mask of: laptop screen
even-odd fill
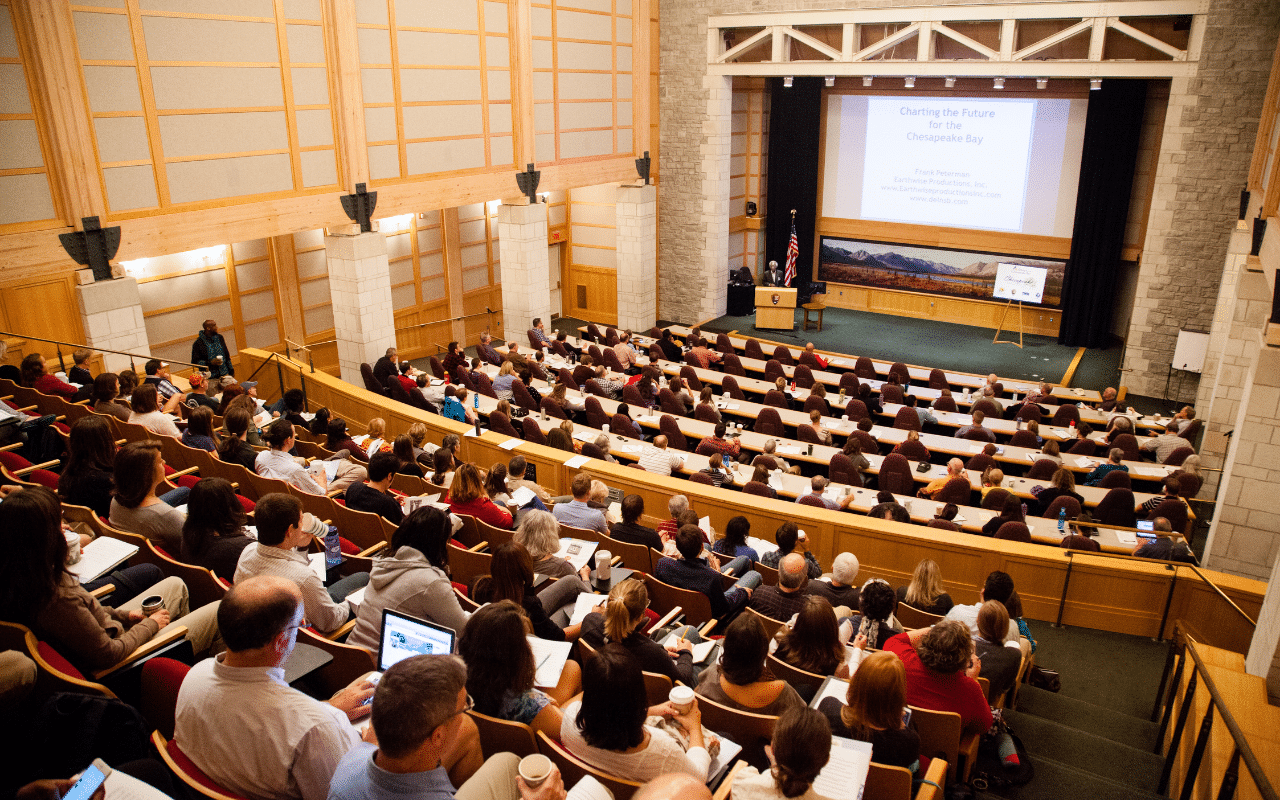
[[[1136,527],[1138,531],[1149,532],[1153,531],[1153,520],[1137,520]]]
[[[384,671],[396,663],[406,658],[419,655],[434,655],[451,654],[454,650],[455,632],[448,628],[423,620],[386,609],[383,613],[383,626],[379,652],[379,670]]]

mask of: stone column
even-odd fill
[[[627,184],[618,187],[615,206],[618,328],[644,331],[654,326],[657,319],[656,271],[657,265],[657,237],[656,186]]]
[[[498,230],[500,261],[502,269],[503,336],[510,342],[515,342],[522,347],[528,347],[527,332],[534,318],[540,318],[550,324],[550,294],[548,242],[547,206],[543,204],[509,204],[505,201],[498,210]]]
[[[697,272],[688,283],[691,300],[697,302],[693,324],[725,314],[727,307],[727,282],[729,242],[732,117],[732,77],[708,75],[703,80],[708,93],[707,112],[700,149],[701,161],[702,211],[699,224],[702,241],[701,261],[695,265]]]
[[[77,285],[75,291],[87,344],[95,347],[132,352],[144,355],[151,351],[143,314],[137,280],[131,277],[123,277]],[[106,371],[118,372],[131,367],[131,359],[126,356],[103,353],[103,361]]]
[[[1256,629],[1245,662],[1246,673],[1266,678],[1268,695],[1272,704],[1280,702],[1280,558],[1273,567],[1258,619]]]
[[[360,233],[355,225],[356,232],[346,234],[334,232],[324,238],[328,267],[329,281],[341,379],[363,387],[360,363],[373,363],[384,354],[387,348],[395,346],[394,313],[385,236],[378,232]]]

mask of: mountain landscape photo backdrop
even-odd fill
[[[1065,261],[1052,260],[969,251],[951,250],[828,237],[822,237],[817,280],[831,282],[988,300],[992,300],[998,262],[1042,267],[1048,270],[1042,306],[1060,306],[1065,265]]]

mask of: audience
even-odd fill
[[[840,626],[835,611],[825,599],[807,594],[793,622],[781,629],[777,635],[777,647],[773,654],[778,659],[798,669],[819,675],[833,675],[846,680],[849,674],[846,650],[840,635]]]
[[[803,557],[796,553],[791,553],[784,557],[779,565],[777,586],[763,585],[754,591],[748,605],[754,611],[764,616],[776,620],[787,621],[805,606],[806,596],[803,591],[809,579]]]
[[[555,555],[560,549],[559,524],[552,513],[544,511],[531,511],[524,517],[514,535],[514,540],[524,546],[533,561],[534,572],[556,578],[560,578],[577,575],[584,581],[589,579],[591,568],[589,564],[576,571],[568,560]]]
[[[731,518],[726,525],[723,538],[717,540],[714,544],[712,550],[714,554],[727,556],[730,560],[744,555],[753,562],[760,560],[756,550],[746,542],[750,532],[750,524],[746,517],[739,515]]]
[[[806,703],[793,687],[785,681],[773,678],[765,663],[769,648],[769,637],[760,621],[755,616],[741,615],[730,624],[721,643],[721,655],[718,663],[710,666],[703,671],[696,689],[697,694],[722,705],[756,714],[777,715],[788,709],[805,707]]]
[[[181,553],[182,531],[186,515],[175,507],[186,503],[190,490],[185,488],[172,489],[162,496],[157,496],[157,488],[165,485],[165,472],[160,443],[155,441],[129,442],[118,450],[114,459],[115,495],[110,504],[110,524],[121,530],[141,535],[159,545],[171,556]]]
[[[247,441],[250,429],[256,433],[256,428],[249,412],[242,408],[233,408],[228,411],[224,421],[224,427],[226,434],[217,450],[219,459],[224,462],[237,464],[252,472],[256,472],[256,460],[259,453]]]
[[[976,680],[981,664],[972,657],[972,642],[969,629],[962,623],[948,618],[929,628],[913,630],[893,636],[886,644],[885,651],[901,659],[906,673],[906,700],[909,705],[931,710],[959,713],[963,733],[984,733],[990,728],[993,720],[991,711]]]
[[[640,523],[645,509],[643,498],[636,494],[630,494],[625,496],[621,502],[621,521],[611,527],[609,536],[622,542],[643,545],[654,550],[662,551],[664,545],[661,537],[657,531]]]
[[[844,704],[834,697],[826,697],[818,707],[828,720],[833,734],[872,744],[872,762],[915,770],[919,757],[920,741],[914,723],[904,724],[906,705],[906,672],[901,659],[893,653],[881,651],[866,656],[853,674],[848,687]]]
[[[255,471],[261,476],[284,481],[298,489],[309,494],[322,495],[328,491],[328,483],[326,473],[321,469],[311,471],[300,465],[289,453],[293,448],[295,442],[294,427],[287,419],[277,419],[268,427],[265,438],[271,449],[258,453],[255,463]]]
[[[591,492],[591,477],[585,473],[578,473],[571,482],[572,501],[567,503],[557,503],[552,511],[559,522],[571,527],[594,531],[603,535],[609,535],[609,529],[603,511],[591,508],[587,502]]]
[[[63,502],[89,508],[100,517],[108,517],[114,488],[113,467],[116,451],[115,438],[105,416],[88,414],[72,424],[68,442],[68,459],[58,479],[58,494]]]
[[[587,614],[582,623],[580,639],[597,650],[612,642],[619,643],[632,653],[644,671],[665,675],[674,681],[694,686],[699,671],[692,662],[692,648],[703,639],[692,626],[683,626],[677,629],[678,640],[674,646],[661,645],[645,633],[645,627],[650,623],[646,613],[650,600],[647,588],[641,579],[623,580],[613,586],[603,607],[603,613],[597,611]]]
[[[120,396],[120,385],[118,376],[109,372],[104,372],[96,377],[93,381],[92,397],[93,401],[92,407],[95,412],[111,416],[122,422],[129,422],[130,410],[127,404],[116,401]]]
[[[584,586],[581,582],[568,579],[557,580],[552,586],[539,593],[533,591],[534,572],[532,558],[523,545],[513,540],[500,545],[492,551],[491,572],[476,579],[470,592],[471,599],[478,603],[494,603],[504,600],[510,600],[523,608],[532,626],[532,633],[537,637],[554,641],[563,641],[576,638],[581,624],[568,625],[566,607],[570,607]],[[552,615],[561,621],[553,620]]]
[[[399,500],[390,492],[390,486],[400,462],[399,458],[393,453],[378,452],[372,457],[367,468],[367,480],[353,482],[346,490],[344,497],[347,508],[377,514],[393,524],[399,525],[405,516]]]
[[[224,581],[233,579],[241,552],[255,541],[245,531],[248,519],[231,483],[221,478],[202,478],[192,489],[188,498],[188,513],[182,528],[180,557],[183,562],[207,568]]]
[[[807,594],[816,595],[825,598],[833,608],[844,606],[851,609],[859,606],[860,589],[854,582],[860,569],[859,560],[852,552],[841,552],[833,561],[831,576],[809,581],[804,590]]]
[[[718,560],[713,554],[703,558],[703,533],[696,525],[684,525],[676,533],[675,542],[680,558],[662,557],[655,566],[654,575],[658,580],[677,587],[701,592],[708,597],[713,616],[719,619],[726,619],[739,611],[746,605],[755,589],[761,585],[760,573],[749,569],[750,561],[747,557],[734,558],[725,568],[742,577],[730,588],[725,590]]]
[[[513,522],[513,515],[510,509],[496,505],[487,495],[478,469],[474,463],[466,462],[457,469],[445,500],[450,509],[451,513],[468,515],[495,527],[510,529]]]
[[[23,358],[20,367],[22,385],[33,389],[44,394],[58,396],[69,401],[73,400],[80,390],[76,387],[63,381],[56,376],[46,372],[46,361],[43,355],[36,353],[30,353]]]
[[[950,611],[954,604],[949,594],[945,592],[942,584],[940,567],[933,559],[922,559],[915,568],[910,583],[897,589],[897,600],[927,613],[944,616]]]
[[[946,619],[963,623],[974,637],[979,635],[977,620],[982,604],[989,600],[996,600],[1008,606],[1015,591],[1014,582],[1008,574],[998,570],[990,573],[985,580],[978,603],[970,605],[956,605],[945,615]],[[1031,652],[1030,642],[1020,637],[1019,627],[1014,620],[1019,615],[1011,613],[1008,632],[1004,640],[1018,642],[1024,654],[1029,656]]]
[[[143,426],[155,434],[176,437],[180,436],[180,432],[170,415],[177,406],[175,403],[172,409],[167,402],[164,411],[160,410],[158,395],[154,384],[143,384],[135,389],[131,395],[130,404],[132,412],[129,418],[129,423]]]
[[[888,583],[882,579],[874,578],[867,581],[863,586],[860,593],[859,612],[852,616],[851,621],[856,636],[865,638],[867,646],[876,649],[883,649],[889,638],[901,632],[901,628],[897,627],[891,620],[897,601],[896,595]]]
[[[1100,464],[1085,477],[1084,481],[1085,485],[1092,486],[1099,485],[1105,476],[1111,472],[1118,470],[1128,473],[1128,466],[1122,464],[1124,452],[1118,448],[1111,448],[1108,454],[1108,460]]]
[[[784,522],[775,533],[775,541],[778,546],[777,550],[764,554],[759,561],[765,565],[777,569],[781,559],[793,552],[797,552],[803,555],[806,564],[807,574],[811,579],[820,577],[823,573],[823,569],[815,556],[808,549],[808,542],[807,537],[793,522]]]
[[[1004,604],[995,600],[988,600],[981,605],[977,619],[978,634],[974,638],[974,650],[981,663],[980,676],[989,680],[988,701],[994,704],[1011,689],[1018,675],[1022,660],[1022,655],[1017,639],[1008,640],[1010,616]]]

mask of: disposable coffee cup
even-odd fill
[[[77,564],[82,558],[81,547],[79,535],[73,531],[69,530],[64,531],[67,544],[67,556],[66,563],[69,565]]]
[[[141,609],[145,616],[151,616],[163,609],[163,598],[159,595],[152,595],[145,598],[142,604]]]
[[[551,773],[552,763],[548,757],[540,754],[532,754],[521,759],[518,765],[518,774],[530,788],[535,788],[541,785]]]
[[[611,577],[611,560],[612,556],[609,551],[601,549],[595,553],[596,579],[601,582],[609,581]]]
[[[694,700],[694,690],[688,686],[678,685],[672,688],[669,694],[669,701],[677,712],[683,714],[688,712]]]

